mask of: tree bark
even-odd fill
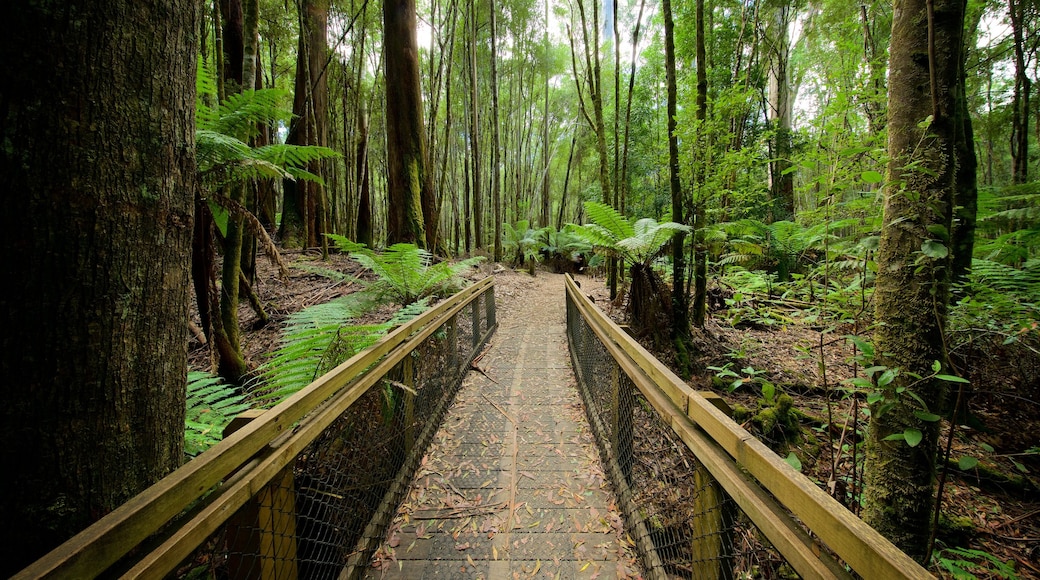
[[[695,18],[696,34],[696,58],[697,94],[696,98],[698,127],[698,141],[703,158],[695,170],[696,180],[697,196],[694,208],[693,224],[694,249],[695,253],[694,278],[693,324],[700,329],[704,327],[706,316],[707,270],[708,254],[705,239],[707,195],[705,189],[708,173],[708,160],[711,149],[709,145],[705,124],[707,117],[707,95],[708,89],[705,39],[704,0],[696,0],[696,14]]]
[[[497,35],[496,8],[494,0],[490,0],[491,73],[492,125],[492,159],[491,164],[493,217],[494,223],[493,260],[499,263],[502,259],[502,216],[500,131],[497,68]]]
[[[793,8],[784,4],[776,8],[771,26],[773,37],[769,39],[770,43],[768,78],[768,99],[767,116],[773,131],[771,159],[769,166],[770,189],[772,201],[769,221],[794,219],[794,187],[793,174],[787,170],[791,167],[792,143],[792,119],[793,113],[789,73],[790,48],[789,25],[792,19]]]
[[[183,459],[187,318],[190,287],[188,277],[196,181],[195,151],[195,82],[200,6],[192,0],[82,0],[56,3],[22,3],[5,11],[8,29],[0,41],[0,140],[0,188],[6,205],[2,220],[6,242],[2,273],[9,286],[0,298],[0,321],[4,329],[0,359],[4,405],[0,425],[2,463],[17,472],[0,481],[0,543],[6,556],[0,562],[0,574],[10,575],[179,466]]]
[[[293,120],[285,143],[293,145],[328,145],[327,128],[328,92],[326,71],[327,43],[328,0],[301,0],[299,17],[301,24],[298,47],[293,109]],[[285,180],[283,188],[283,211],[279,234],[284,245],[291,247],[324,247],[323,236],[325,229],[325,193],[321,184],[310,181]],[[317,175],[322,173],[320,160],[308,165],[307,170]]]
[[[1012,183],[1021,184],[1028,182],[1029,146],[1029,125],[1031,88],[1032,82],[1028,75],[1025,52],[1024,23],[1026,16],[1027,0],[1008,0],[1008,12],[1012,27],[1015,69],[1015,79],[1012,105],[1011,140],[1012,172]]]
[[[910,372],[928,378],[934,361],[948,363],[943,338],[950,284],[950,259],[943,234],[952,228],[956,145],[960,124],[956,105],[963,38],[965,0],[902,0],[895,7],[892,33],[888,107],[889,163],[875,295],[877,328],[874,335],[875,363],[900,372],[890,384],[878,386],[885,399],[872,405],[867,444],[864,520],[921,563],[927,560],[935,482],[936,447],[940,422],[921,421],[914,411],[941,412],[946,390],[943,381],[911,379]],[[922,440],[913,446],[902,440],[886,440],[889,436],[919,433]],[[924,408],[899,388],[911,389],[924,403]]]
[[[371,201],[370,169],[368,155],[369,147],[368,114],[363,102],[363,95],[359,94],[358,125],[358,131],[356,151],[356,181],[358,188],[358,209],[356,225],[356,241],[372,249],[374,241]]]
[[[472,207],[473,247],[479,249],[484,247],[482,183],[480,145],[479,102],[479,91],[477,71],[477,41],[476,0],[469,0],[469,32],[470,48],[469,52],[470,108],[470,133],[469,138],[472,173],[471,183]]]
[[[684,208],[679,169],[679,157],[677,127],[677,90],[673,12],[670,0],[662,0],[662,15],[664,20],[666,85],[667,101],[667,132],[672,221],[684,224]],[[671,337],[674,344],[679,373],[686,376],[690,374],[689,363],[689,348],[691,344],[691,336],[689,322],[689,298],[685,282],[685,269],[686,265],[683,247],[686,236],[684,232],[679,232],[672,238],[672,284]]]
[[[386,105],[388,173],[388,244],[404,242],[427,247],[427,229],[424,221],[424,195],[431,195],[432,186],[427,166],[425,131],[423,126],[416,30],[416,13],[415,0],[389,0],[384,3],[384,49],[386,84]]]

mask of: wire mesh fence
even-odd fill
[[[797,576],[779,552],[774,549],[708,472],[704,466],[649,403],[604,345],[569,296],[567,307],[567,331],[579,386],[605,463],[622,500],[628,529],[640,552],[648,577],[708,579],[745,578],[787,578]]]
[[[472,361],[497,324],[493,288],[489,288],[442,323],[344,411],[248,502],[176,569],[176,576],[199,578],[300,578],[315,579],[360,577],[408,487],[409,481]]]

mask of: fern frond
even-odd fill
[[[249,155],[250,149],[246,143],[236,138],[226,134],[214,131],[201,129],[196,131],[196,157],[200,171],[205,172],[222,165],[245,158]]]
[[[198,455],[222,439],[223,430],[234,417],[249,408],[249,404],[244,402],[245,396],[232,385],[227,384],[219,377],[196,371],[189,371],[187,381],[185,428],[185,453],[190,456]]]
[[[595,224],[607,230],[611,235],[617,239],[624,239],[635,235],[633,224],[616,210],[610,206],[602,203],[590,201],[585,201],[584,206],[586,213],[593,222]]]
[[[249,137],[257,135],[259,125],[289,121],[285,105],[288,93],[279,89],[259,89],[252,91],[245,91],[227,96],[218,108],[218,118],[202,128],[230,135]]]
[[[483,260],[483,257],[475,257],[452,264],[447,262],[433,263],[434,255],[411,244],[395,244],[381,253],[376,253],[344,240],[337,240],[337,244],[344,243],[363,248],[355,252],[351,252],[351,257],[379,278],[371,287],[374,292],[391,299],[402,305],[407,305],[427,296],[440,295],[455,287],[457,278],[463,272]]]

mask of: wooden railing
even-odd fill
[[[566,290],[569,311],[578,314],[592,330],[620,371],[626,375],[659,416],[692,452],[703,467],[794,569],[804,578],[849,577],[848,568],[863,578],[933,578],[926,570],[827,494],[736,423],[704,396],[688,386],[594,305],[568,275]],[[576,348],[571,315],[567,326],[573,357]],[[624,465],[612,468],[615,474],[624,473]],[[632,483],[621,480],[619,488],[626,489]],[[629,521],[628,525],[635,529],[641,523]],[[597,380],[609,381],[609,376]]]
[[[455,316],[468,306],[473,328],[465,328],[470,343],[462,345],[463,353],[451,356],[459,378],[496,328],[492,277],[488,277],[446,300],[424,314],[398,328],[275,407],[259,413],[212,448],[186,464],[19,573],[16,578],[62,577],[75,578],[120,575],[127,577],[163,577],[170,573],[249,502],[266,501],[256,497],[289,473],[296,457],[360,398],[391,371],[403,363],[402,381],[410,381],[412,351],[441,329],[450,326],[451,330],[443,333],[452,341],[458,333]],[[410,445],[421,435],[406,432]],[[427,438],[436,427],[427,426],[423,431]]]

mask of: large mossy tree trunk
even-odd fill
[[[883,227],[877,259],[875,353],[879,353],[875,363],[900,371],[890,384],[878,386],[885,398],[872,405],[867,445],[865,520],[920,563],[927,560],[935,491],[936,451],[940,422],[921,420],[918,411],[941,412],[946,388],[941,380],[913,380],[911,372],[925,378],[933,374],[933,361],[947,362],[943,339],[950,283],[949,233],[951,229],[956,169],[956,140],[962,129],[956,106],[965,4],[964,0],[900,0],[895,6],[890,57],[888,119],[890,164],[885,198]],[[905,392],[899,393],[900,387],[912,391],[928,409]]]
[[[1,573],[5,578],[110,511],[181,464],[183,456],[189,268],[196,182],[195,147],[195,82],[200,6],[195,0],[72,0],[58,3],[20,3],[5,10],[7,30],[0,41],[0,109],[0,189],[5,201],[2,223],[6,242],[2,273],[7,286],[0,299],[0,321],[4,330],[0,353],[3,401],[0,460],[9,473],[0,480]]]
[[[425,247],[427,242],[422,201],[424,190],[432,192],[432,182],[427,167],[427,158],[421,100],[416,23],[416,0],[386,0],[383,5],[386,78],[386,105],[388,180],[388,211],[387,244],[406,242]]]

